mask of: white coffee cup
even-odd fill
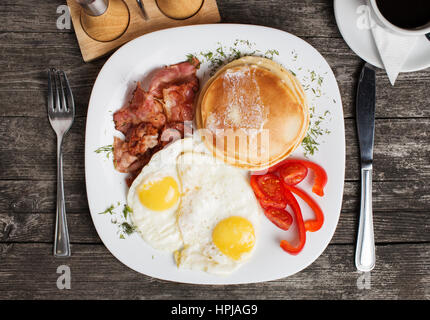
[[[413,36],[422,35],[430,33],[430,22],[427,24],[421,27],[413,29],[409,29],[401,28],[393,24],[386,19],[382,14],[379,9],[377,5],[376,0],[368,0],[370,9],[371,7],[371,12],[376,23],[377,23],[382,27],[392,32],[400,35],[409,36]]]

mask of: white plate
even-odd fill
[[[320,256],[332,238],[340,215],[344,181],[345,151],[343,112],[339,90],[333,73],[326,61],[314,48],[304,41],[286,32],[264,27],[247,25],[217,24],[184,27],[169,29],[148,34],[133,40],[116,51],[104,65],[94,85],[89,104],[86,129],[85,156],[86,182],[89,206],[94,224],[99,235],[105,245],[116,258],[132,269],[152,277],[179,282],[202,284],[234,284],[267,281],[289,276],[305,268]],[[307,242],[302,252],[296,256],[289,255],[280,248],[279,243],[281,239],[291,239],[295,237],[294,228],[286,232],[278,229],[263,216],[261,218],[261,233],[257,241],[255,253],[249,262],[229,276],[217,276],[201,272],[186,270],[179,270],[174,263],[173,256],[153,249],[148,245],[135,233],[123,239],[119,238],[118,227],[110,221],[112,216],[99,214],[112,204],[121,203],[120,212],[125,201],[127,189],[123,174],[116,172],[113,167],[112,160],[93,151],[102,146],[112,144],[113,135],[119,135],[114,129],[112,117],[113,111],[121,107],[135,87],[135,81],[140,80],[153,70],[167,64],[172,64],[185,60],[187,54],[211,51],[215,51],[220,45],[224,46],[224,51],[228,52],[235,43],[242,52],[254,51],[263,52],[274,49],[278,50],[279,55],[275,55],[274,60],[295,72],[304,85],[308,82],[310,86],[306,91],[311,104],[316,108],[316,115],[326,113],[325,122],[331,133],[322,137],[320,149],[311,159],[322,164],[327,171],[329,179],[325,197],[316,199],[325,213],[325,223],[319,231],[314,233],[307,233]],[[311,210],[301,201],[304,219],[313,217]],[[208,73],[208,65],[203,63],[198,73],[201,78]],[[304,182],[303,187],[310,192],[311,181],[311,177]],[[299,148],[294,155],[303,158],[303,150]],[[319,83],[315,78],[318,74],[324,77]]]
[[[379,68],[383,69],[383,65],[367,22],[366,10],[367,10],[366,0],[334,0],[334,9],[336,21],[341,34],[345,41],[352,50],[365,61]],[[411,72],[421,70],[430,67],[430,41],[423,35],[417,42],[402,68],[401,72]]]

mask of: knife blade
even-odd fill
[[[356,102],[356,118],[361,160],[361,190],[360,213],[359,226],[357,240],[355,260],[356,268],[360,271],[367,272],[372,270],[375,265],[375,251],[373,225],[372,202],[372,171],[374,139],[376,87],[375,80],[375,68],[366,62],[362,69],[358,83]]]
[[[375,70],[370,64],[366,63],[361,72],[358,84],[356,103],[356,117],[360,150],[361,158],[361,165],[371,164],[373,160],[374,130],[375,94],[376,96],[375,77]]]

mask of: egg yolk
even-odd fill
[[[223,254],[237,261],[243,254],[251,251],[255,243],[255,235],[253,226],[250,221],[242,217],[233,216],[220,221],[213,230],[212,238],[213,242]]]
[[[178,201],[179,195],[179,190],[178,185],[175,179],[169,176],[162,179],[144,184],[139,187],[138,192],[139,199],[142,204],[147,208],[151,210],[158,211],[162,211],[170,208]]]

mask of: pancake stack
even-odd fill
[[[196,113],[196,122],[200,133],[206,145],[214,156],[232,165],[253,171],[265,169],[283,160],[299,146],[305,136],[309,123],[309,109],[305,93],[300,83],[291,73],[275,62],[266,58],[247,56],[229,63],[219,70],[203,87],[198,99]]]

